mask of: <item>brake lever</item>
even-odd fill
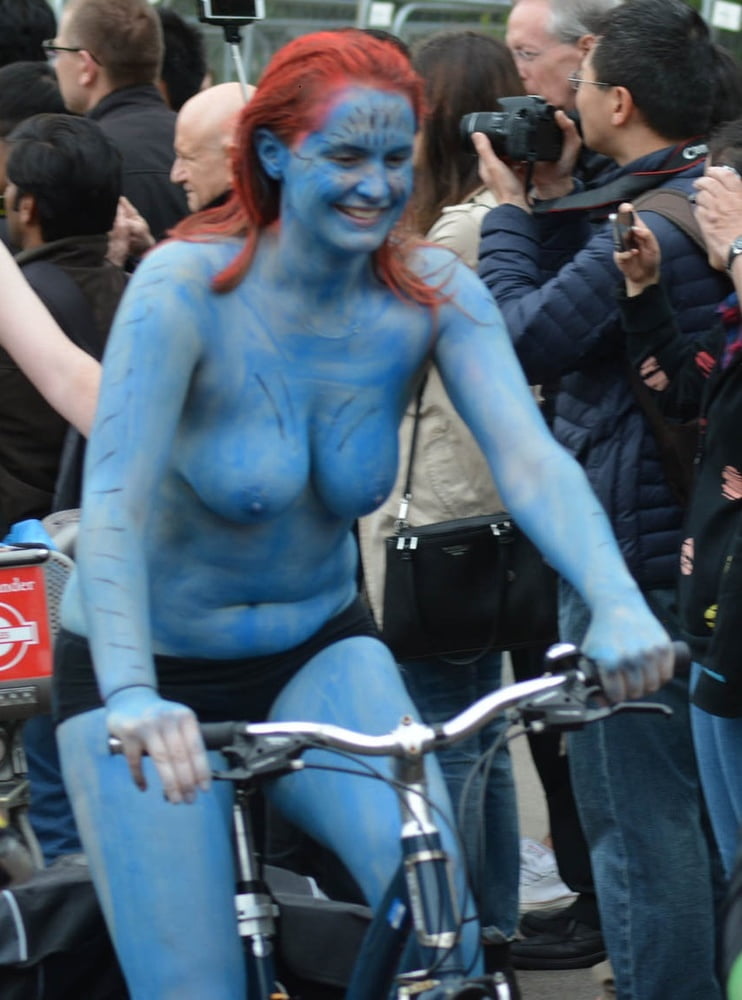
[[[590,697],[595,699],[596,695],[602,698],[601,689],[597,687],[586,687],[578,683],[570,688],[545,693],[520,706],[517,711],[522,723],[527,730],[533,733],[556,729],[562,731],[578,730],[589,724],[599,721],[621,712],[655,713],[668,717],[673,714],[672,709],[661,703],[638,701],[627,701],[610,704],[602,700],[589,704]]]
[[[215,780],[246,781],[257,777],[270,775],[276,777],[303,769],[304,764],[299,755],[306,749],[306,741],[296,736],[288,735],[282,737],[246,735],[237,732],[233,737],[233,743],[220,749],[230,766],[225,770],[214,770],[211,775]]]
[[[600,683],[597,665],[571,644],[557,643],[548,650],[546,661],[555,673],[565,673],[569,679],[564,686],[543,693],[520,705],[516,713],[525,728],[532,733],[553,729],[564,731],[577,730],[587,725],[625,711],[660,714],[667,717],[673,714],[669,706],[659,703],[640,701],[625,701],[609,704]],[[680,644],[676,644],[676,651],[680,656],[683,650]]]

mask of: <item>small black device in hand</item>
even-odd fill
[[[632,211],[619,211],[609,214],[609,220],[612,224],[612,228],[614,249],[618,252],[624,252],[632,249],[637,245],[633,235],[634,215]]]
[[[203,22],[217,25],[236,26],[249,24],[256,20],[264,18],[264,0],[197,0],[198,19]]]

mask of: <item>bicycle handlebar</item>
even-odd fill
[[[277,768],[279,759],[297,758],[305,748],[319,747],[370,756],[393,756],[420,755],[457,742],[478,730],[497,715],[512,709],[517,718],[534,731],[546,729],[575,729],[621,711],[649,711],[670,715],[667,706],[642,701],[608,704],[604,697],[596,665],[568,643],[550,647],[546,660],[548,666],[563,668],[539,677],[512,684],[486,695],[446,722],[433,726],[422,724],[409,717],[403,718],[395,731],[375,736],[334,725],[314,722],[282,722],[248,723],[234,722],[202,723],[201,730],[206,748],[222,750],[252,740],[260,743],[260,754],[266,760],[258,766],[261,771]],[[673,643],[679,670],[690,662],[690,654],[686,643]],[[112,753],[121,753],[121,742],[112,737],[108,743]]]
[[[232,741],[236,732],[255,737],[285,736],[305,739],[308,744],[371,756],[396,755],[407,752],[425,753],[463,738],[483,726],[493,717],[529,698],[564,687],[567,674],[542,677],[517,683],[487,695],[447,722],[434,727],[418,723],[410,717],[403,718],[397,728],[391,732],[375,736],[351,730],[332,724],[303,722],[237,723],[201,724],[201,732],[207,749],[219,749]]]

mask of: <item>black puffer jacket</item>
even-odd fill
[[[686,418],[700,412],[702,432],[694,486],[683,531],[684,540],[679,563],[679,603],[682,626],[694,659],[704,667],[694,693],[694,702],[710,713],[726,717],[742,717],[742,630],[738,621],[742,599],[742,435],[738,432],[742,421],[742,343],[736,314],[732,319],[729,333],[733,347],[724,358],[728,331],[720,321],[703,337],[692,339],[681,335],[662,286],[651,286],[635,298],[622,298],[620,302],[631,360],[637,368],[649,357],[652,369],[664,375],[655,392],[658,404],[669,417]]]
[[[610,519],[623,554],[635,578],[644,589],[674,586],[681,538],[682,513],[664,479],[653,435],[637,405],[626,376],[626,347],[615,298],[620,276],[614,263],[611,232],[607,223],[595,228],[585,211],[535,215],[505,204],[492,210],[483,222],[479,272],[499,303],[530,384],[560,379],[553,428],[556,438],[581,462]],[[706,331],[713,322],[714,309],[726,290],[723,276],[713,271],[694,242],[664,217],[650,212],[641,213],[657,236],[662,249],[663,280],[670,293],[684,335]],[[661,171],[671,150],[660,150],[602,178],[605,183],[625,173]],[[693,178],[702,171],[700,163],[664,183],[691,192]]]

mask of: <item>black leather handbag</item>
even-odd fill
[[[382,637],[399,660],[436,656],[461,664],[473,663],[488,652],[548,644],[557,638],[556,603],[556,573],[508,513],[462,518],[410,528],[406,520],[411,498],[413,462],[424,383],[418,392],[406,481],[395,534],[386,538],[386,560]]]

